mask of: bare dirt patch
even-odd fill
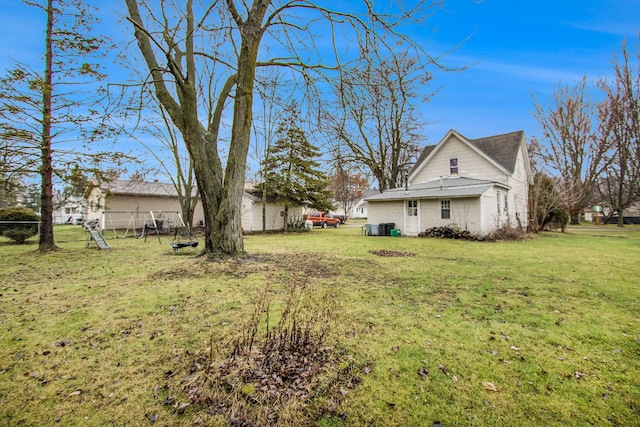
[[[375,251],[369,251],[369,253],[382,257],[412,257],[416,255],[415,253],[386,250],[379,250]]]

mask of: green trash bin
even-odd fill
[[[392,228],[391,231],[390,235],[392,236],[396,236],[397,237],[401,236],[401,230],[396,228]]]
[[[395,229],[395,223],[387,223],[386,226],[386,234],[387,236],[391,236],[391,230]]]

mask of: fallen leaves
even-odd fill
[[[482,382],[483,388],[488,391],[496,392],[498,391],[497,387],[494,383],[490,382]]]
[[[586,374],[579,371],[576,371],[574,374],[575,378],[578,379],[578,380],[586,377]]]

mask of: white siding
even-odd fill
[[[481,200],[483,216],[482,217],[482,224],[480,229],[480,233],[485,234],[489,233],[494,230],[503,226],[511,220],[511,216],[504,210],[504,195],[506,190],[500,187],[494,187],[482,195]],[[501,209],[499,214],[497,209],[498,203],[498,191],[501,199],[500,202]],[[511,209],[511,199],[509,202],[509,209]],[[506,193],[511,197],[510,191]]]
[[[245,232],[256,232],[263,231],[262,214],[262,203],[258,201],[255,202],[246,197],[243,199],[242,214],[242,225]],[[280,215],[284,210],[284,206],[268,203],[266,206],[266,216],[265,226],[267,231],[282,230],[284,217]],[[302,207],[289,208],[289,221],[302,218]]]
[[[390,223],[394,223],[396,228],[400,229],[404,235],[405,229],[404,223],[405,207],[405,202],[400,200],[396,201],[375,202],[369,201],[367,222],[371,224]]]
[[[86,216],[87,220],[95,219],[102,220],[101,227],[123,229],[128,228],[132,218],[135,222],[136,228],[140,228],[146,223],[151,223],[150,210],[157,216],[163,211],[166,217],[171,217],[177,224],[179,220],[174,212],[181,212],[177,197],[138,196],[118,195],[108,195],[105,200],[104,194],[98,187],[94,187],[87,198]],[[245,196],[242,205],[242,225],[245,231],[262,231],[262,207],[261,202],[255,202]],[[266,230],[281,230],[283,226],[283,218],[279,213],[284,210],[284,206],[268,203],[266,211]],[[194,213],[194,226],[199,225],[204,219],[201,203],[197,203]],[[289,220],[302,219],[302,208],[289,208]]]
[[[479,232],[482,226],[481,213],[481,204],[479,198],[461,198],[457,199],[451,199],[451,219],[454,223],[451,225],[457,227],[462,230],[467,230],[474,233]]]
[[[480,213],[480,198],[456,198],[448,199],[440,199],[420,200],[420,206],[421,210],[420,217],[421,221],[420,226],[420,232],[430,228],[448,226],[470,231],[475,233],[480,231],[482,227],[482,221]],[[450,200],[450,219],[442,219],[441,210],[441,200]]]
[[[454,135],[451,135],[448,140],[443,143],[431,157],[429,161],[417,174],[412,177],[411,184],[426,182],[437,178],[450,176],[449,165],[449,159],[454,158],[458,158],[458,167],[460,176],[478,179],[486,179],[506,181],[506,177],[503,171],[502,171]]]
[[[367,213],[368,203],[363,200],[360,200],[352,209],[351,213],[350,218],[355,219],[362,219],[367,218],[368,212]]]
[[[527,228],[528,214],[529,169],[525,163],[528,161],[528,155],[526,152],[526,146],[522,145],[516,162],[516,166],[513,175],[509,176],[508,184],[511,188],[509,196],[509,218],[512,226],[516,226],[520,225],[524,228]],[[520,220],[520,224],[518,224],[518,217]]]

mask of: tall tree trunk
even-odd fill
[[[232,0],[226,0],[227,7],[239,29],[242,39],[236,74],[228,78],[217,100],[215,110],[206,130],[198,119],[198,94],[196,89],[197,75],[193,37],[194,27],[192,0],[186,1],[186,28],[185,51],[178,53],[186,62],[186,74],[182,69],[182,63],[167,55],[169,64],[168,69],[174,78],[178,95],[175,100],[165,84],[165,76],[159,71],[166,68],[158,65],[148,34],[144,29],[136,0],[125,0],[134,28],[140,50],[152,74],[156,95],[181,133],[192,160],[205,219],[205,252],[211,259],[244,256],[241,220],[241,206],[244,189],[245,170],[250,138],[254,81],[258,49],[263,32],[261,26],[270,0],[255,0],[245,21],[239,14]],[[219,125],[225,103],[235,85],[232,132],[225,173],[223,174],[217,143]]]
[[[47,21],[46,36],[45,69],[43,91],[43,106],[41,146],[41,222],[39,240],[39,250],[43,252],[57,249],[54,242],[53,223],[53,185],[52,178],[53,174],[51,142],[51,120],[52,98],[52,42],[53,22],[54,18],[53,13],[53,0],[48,0],[47,7]]]
[[[266,179],[263,186],[262,199],[262,228],[263,232],[266,231],[266,213],[267,193],[267,186]]]
[[[229,254],[240,255],[244,254],[244,248],[241,225],[241,209],[244,190],[246,160],[250,143],[250,138],[252,118],[253,94],[257,54],[261,35],[260,20],[256,23],[249,19],[243,29],[244,35],[239,56],[232,127],[232,134],[229,155],[227,162],[223,191],[217,215],[215,219],[212,234],[216,239],[216,249],[212,252],[214,256],[223,256]]]
[[[570,224],[573,225],[579,225],[580,223],[580,211],[572,211],[570,215]]]
[[[283,221],[283,231],[286,232],[288,231],[289,207],[285,203],[285,207]]]

